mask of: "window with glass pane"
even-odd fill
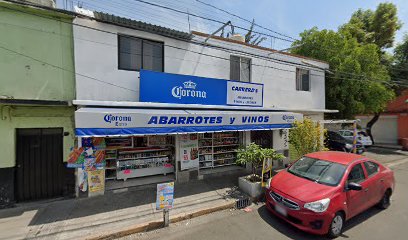
[[[366,161],[368,162],[364,162],[364,165],[366,169],[368,176],[369,176],[373,175],[379,171],[379,167],[378,164],[375,163],[370,161]]]
[[[119,44],[118,50],[119,54],[119,69],[128,70],[138,71],[142,69],[157,71],[164,71],[163,60],[163,43],[161,43],[134,37],[120,35],[118,38]]]
[[[310,91],[310,77],[309,70],[301,69],[297,68],[296,71],[296,90],[301,91]]]
[[[232,56],[231,54],[230,59],[230,80],[232,80],[244,82],[250,82],[251,78],[251,59],[249,58],[245,58],[237,56]]]
[[[355,183],[359,183],[365,180],[365,177],[363,169],[361,165],[362,164],[357,164],[357,165],[353,167],[348,177],[348,183],[354,182]]]

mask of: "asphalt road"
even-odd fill
[[[157,239],[176,240],[232,239],[236,240],[261,239],[324,239],[324,237],[308,234],[293,227],[269,213],[263,204],[250,206],[252,211],[248,212],[240,210],[227,210],[196,218],[171,225],[167,228],[128,236],[121,239]],[[394,151],[372,148],[365,155],[380,161],[394,169],[397,183],[390,208],[382,211],[374,207],[357,216],[346,223],[344,234],[337,239],[387,239],[391,240],[408,239],[408,152]]]

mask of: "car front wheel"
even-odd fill
[[[390,206],[391,202],[391,191],[389,190],[387,190],[384,194],[380,202],[378,203],[378,207],[381,209],[386,209]]]
[[[342,213],[340,212],[338,212],[334,217],[331,222],[329,230],[328,235],[330,238],[336,238],[342,234],[342,232],[344,224],[344,217]]]

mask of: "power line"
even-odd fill
[[[154,3],[143,1],[145,0],[132,0],[135,1],[140,2],[145,4],[161,8],[176,12],[191,16],[199,18],[205,20],[215,22],[220,24],[224,24],[224,22],[210,18],[204,17],[203,16],[191,13],[169,7]],[[271,37],[282,40],[282,41],[293,42],[295,41],[291,40],[290,40],[282,38],[268,34],[255,31],[251,31],[253,32],[262,35]],[[233,26],[239,29],[249,31],[250,29],[235,25]]]
[[[76,72],[50,63],[46,62],[36,58],[30,56],[13,50],[0,45],[0,48],[9,52],[11,52],[18,55],[23,56],[30,59],[52,67],[57,68],[61,70],[69,72],[79,76],[94,80],[100,82],[113,86],[127,90],[134,92],[139,92],[125,87],[124,87],[114,84],[100,80],[96,78],[92,77],[82,74]]]
[[[228,58],[221,57],[219,56],[215,56],[210,54],[206,54],[199,52],[194,51],[187,49],[182,48],[169,45],[163,45],[165,46],[191,52],[202,55],[212,57],[229,61],[232,61]],[[54,20],[62,22],[68,24],[75,25],[93,30],[107,33],[117,35],[117,33],[112,32],[104,30],[94,28],[83,25],[70,22],[67,22],[60,20],[52,18]],[[273,67],[272,66],[260,65],[251,63],[252,66],[264,67],[269,68],[275,69],[288,72],[295,72],[295,71],[284,69]],[[293,63],[289,63],[293,65],[291,65],[282,63],[277,63],[292,66],[298,66],[302,64]],[[40,17],[45,17],[43,16],[39,15],[30,13],[26,13],[28,14],[35,15]],[[272,59],[268,58],[263,60],[268,61],[275,63],[277,62],[269,61]],[[321,76],[323,75],[310,74],[313,75],[317,76]],[[352,80],[361,80],[359,79],[349,79]],[[11,10],[20,11],[14,9],[9,9]],[[353,75],[352,73],[348,73],[346,74]],[[228,49],[226,49],[230,52],[232,50]],[[357,76],[361,76],[363,75],[359,75],[353,74]],[[102,82],[104,81],[97,79],[96,79]],[[207,45],[203,47],[208,47],[208,45]],[[90,77],[86,76],[86,77],[91,78],[93,77]],[[7,7],[2,7],[8,9]],[[104,43],[99,42],[99,43],[104,44]],[[219,47],[217,46],[212,46],[215,47]],[[337,71],[335,72],[339,72],[341,71]],[[128,89],[126,90],[130,90],[132,89]],[[22,12],[25,13],[27,12]],[[81,39],[84,40],[86,39]],[[108,44],[111,45],[113,44]],[[232,52],[234,51],[233,49]],[[249,54],[251,53],[246,53]],[[347,72],[342,72],[345,73]],[[120,87],[122,86],[117,86]]]
[[[228,14],[244,21],[252,24],[252,21],[244,18],[225,10],[208,3],[202,2],[204,1],[196,0],[195,1],[205,5],[211,7],[220,11]],[[293,40],[297,40],[297,39],[270,29],[262,26],[254,22],[254,26],[257,26],[265,30],[267,30],[274,33],[279,35]]]

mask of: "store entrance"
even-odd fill
[[[273,148],[273,131],[271,130],[259,130],[257,131],[251,131],[251,142],[253,142],[259,145],[263,148]]]
[[[58,197],[63,195],[64,178],[63,151],[63,128],[47,128],[45,129],[17,129],[16,169],[16,197],[17,201],[21,201],[36,200],[48,198]]]

